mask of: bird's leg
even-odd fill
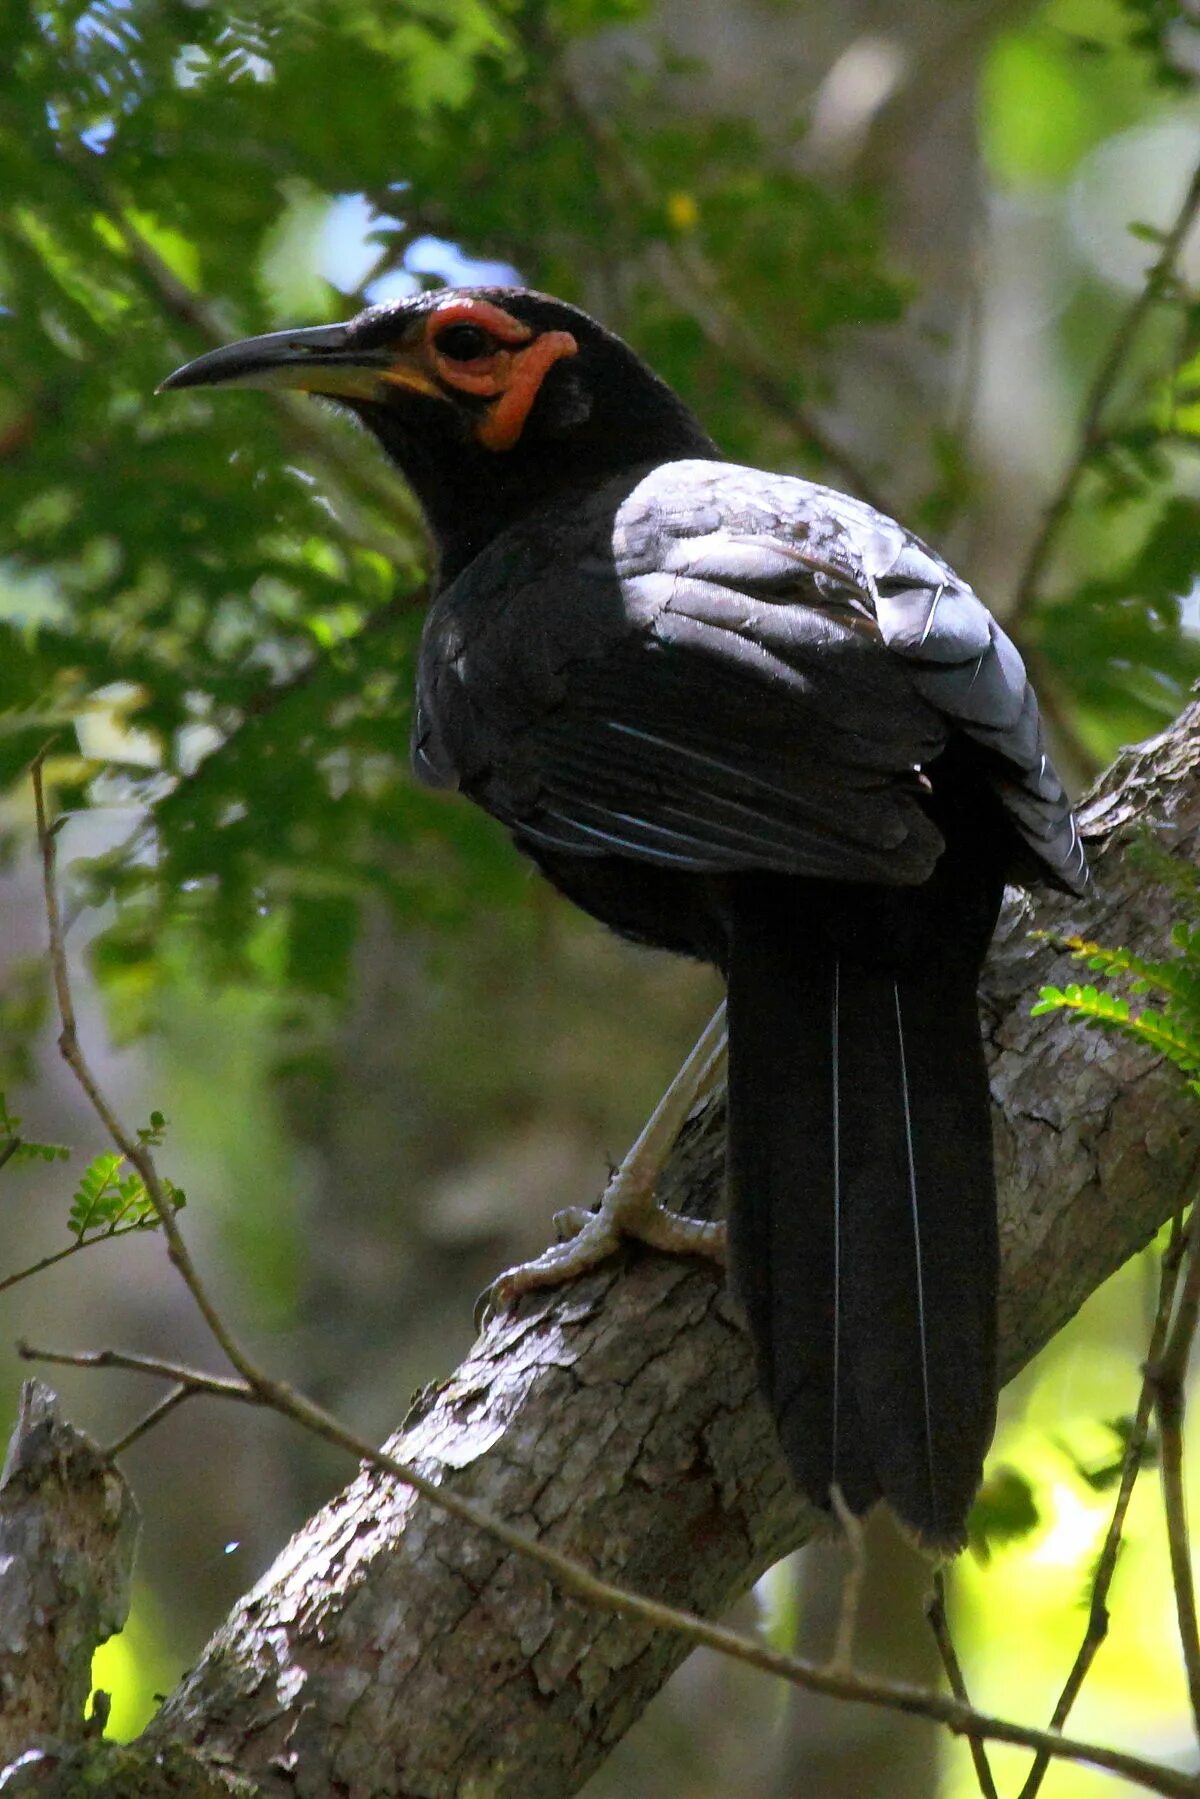
[[[616,1251],[622,1237],[634,1237],[661,1250],[702,1255],[723,1263],[725,1248],[725,1225],[671,1212],[655,1202],[654,1191],[665,1160],[692,1108],[712,1091],[724,1063],[727,1045],[724,1003],[718,1008],[624,1160],[610,1180],[597,1209],[571,1208],[556,1214],[555,1224],[562,1239],[533,1260],[504,1271],[481,1298],[476,1314],[509,1305],[524,1293],[573,1279]]]
[[[829,1666],[831,1672],[841,1675],[853,1675],[853,1648],[863,1581],[866,1569],[866,1551],[862,1521],[849,1510],[839,1485],[835,1480],[830,1489],[830,1501],[843,1532],[848,1557],[843,1579],[834,1649]]]

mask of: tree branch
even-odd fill
[[[1036,597],[1040,579],[1059,532],[1074,503],[1081,482],[1090,463],[1107,436],[1104,419],[1111,398],[1146,317],[1167,291],[1184,244],[1200,212],[1200,165],[1196,165],[1177,214],[1162,241],[1160,253],[1148,271],[1143,285],[1123,315],[1090,386],[1071,458],[1042,517],[1042,521],[1017,580],[1012,606],[1005,619],[1010,629],[1016,628]]]
[[[1200,1640],[1186,1511],[1183,1465],[1183,1430],[1185,1407],[1185,1376],[1200,1313],[1200,1206],[1193,1204],[1187,1236],[1187,1262],[1174,1320],[1159,1358],[1148,1366],[1147,1379],[1154,1396],[1160,1431],[1160,1467],[1167,1537],[1180,1639],[1195,1730],[1200,1738]]]
[[[370,1468],[304,1528],[255,1590],[243,1600],[147,1734],[148,1745],[194,1744],[256,1778],[265,1794],[294,1793],[292,1771],[386,1796],[465,1793],[486,1776],[490,1791],[547,1799],[577,1789],[688,1649],[677,1636],[570,1598],[539,1570]],[[445,1386],[421,1398],[388,1451],[458,1500],[472,1500],[602,1577],[684,1609],[718,1615],[772,1560],[811,1534],[817,1521],[792,1492],[755,1394],[750,1356],[730,1305],[709,1271],[649,1254],[628,1258],[495,1324]],[[1028,1016],[1035,988],[1059,974],[1052,945],[1030,946],[1030,926],[1064,931],[1084,921],[1077,902],[1013,899],[989,966],[983,1005],[997,1115],[1004,1273],[1000,1332],[1005,1375],[1013,1374],[1189,1193],[1200,1150],[1193,1108],[1178,1080],[1133,1044],[1076,1030],[1062,1015]],[[1136,950],[1156,947],[1167,935],[1171,903],[1118,850],[1144,826],[1185,860],[1200,849],[1200,710],[1192,706],[1169,733],[1121,758],[1088,809],[1104,894],[1087,927]],[[694,1211],[714,1202],[720,1182],[723,1118],[717,1103],[692,1122],[667,1174],[668,1194]],[[944,1698],[940,1716],[960,1731],[1035,1743],[1042,1734],[976,1715]],[[846,1697],[878,1698],[871,1684],[829,1674],[811,1683]],[[1195,1781],[1155,1769],[1152,1790],[1193,1794]],[[1101,1764],[1151,1784],[1143,1762],[1114,1753]],[[927,1697],[889,1687],[888,1702],[931,1715]]]
[[[927,1716],[978,1741],[994,1738],[1109,1768],[1158,1793],[1194,1792],[1195,1782],[1139,1757],[977,1713],[958,1699],[803,1663],[695,1615],[720,1609],[780,1551],[810,1535],[816,1520],[793,1493],[756,1400],[748,1350],[716,1280],[675,1260],[634,1258],[497,1324],[433,1405],[420,1406],[397,1443],[381,1455],[307,1400],[258,1370],[223,1324],[193,1265],[148,1147],[128,1134],[96,1086],[77,1040],[54,883],[54,838],[36,765],[34,783],[63,1054],[154,1202],[175,1264],[240,1379],[220,1391],[268,1405],[366,1460],[359,1482],[306,1529],[230,1623],[148,1733],[148,1752],[201,1749],[201,1768],[233,1767],[279,1793],[281,1716],[306,1770],[340,1782],[343,1754],[371,1755],[371,1795],[472,1789],[485,1767],[494,1792],[572,1791],[690,1645],[699,1642],[821,1693]],[[1180,1086],[1134,1049],[1100,1054],[1095,1038],[1028,1011],[1033,902],[1011,907],[991,966],[987,1008],[995,1089],[1010,1083],[1000,1139],[1007,1283],[1000,1323],[1009,1370],[1069,1315],[1084,1294],[1159,1224],[1164,1192],[1177,1199],[1196,1169],[1196,1127]],[[1087,814],[1109,841],[1100,862],[1109,872],[1107,933],[1136,949],[1166,931],[1167,895],[1150,892],[1114,854],[1115,843],[1148,821],[1185,856],[1195,849],[1200,709],[1191,709],[1166,736],[1127,755]],[[685,1135],[668,1177],[692,1212],[711,1204],[721,1171],[722,1108],[710,1104]],[[105,1353],[100,1358],[196,1387],[208,1382],[183,1368]],[[1141,1157],[1141,1181],[1105,1221],[1104,1197],[1131,1157]],[[1012,1205],[1048,1150],[1041,1205]],[[400,1724],[414,1704],[438,1725],[407,1744]],[[1065,900],[1043,902],[1035,921],[1063,930]],[[383,1663],[396,1665],[398,1681],[349,1677]],[[1047,1255],[1047,1225],[1062,1238]]]
[[[88,1438],[58,1417],[54,1394],[38,1380],[22,1387],[19,1412],[0,1482],[0,1770],[20,1754],[35,1763],[46,1751],[79,1741],[85,1732],[84,1707],[90,1688],[91,1657],[97,1645],[122,1627],[128,1611],[130,1581],[139,1520],[136,1505],[122,1477]]]
[[[945,1574],[940,1568],[934,1573],[933,1583],[925,1604],[926,1616],[935,1639],[946,1677],[952,1693],[964,1704],[970,1703],[962,1670],[949,1627],[945,1601]],[[983,1799],[999,1799],[984,1742],[977,1732],[968,1731],[968,1740],[977,1783]]]
[[[1125,1520],[1145,1451],[1153,1405],[1153,1373],[1163,1348],[1179,1281],[1183,1248],[1182,1219],[1177,1214],[1170,1244],[1163,1256],[1158,1299],[1138,1405],[1128,1437],[1116,1502],[1094,1576],[1085,1633],[1050,1720],[1051,1730],[1061,1731],[1109,1629],[1108,1597],[1122,1544]],[[1037,1799],[1051,1759],[1043,1750],[1036,1757],[1017,1799]]]

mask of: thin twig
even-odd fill
[[[95,1351],[68,1351],[38,1348],[21,1339],[16,1346],[20,1360],[93,1370],[114,1368],[172,1380],[176,1383],[171,1392],[148,1410],[138,1422],[105,1450],[106,1456],[112,1461],[186,1400],[201,1396],[238,1400],[249,1404],[260,1405],[264,1402],[257,1393],[242,1380],[213,1375],[170,1361],[110,1349]]]
[[[255,1405],[266,1403],[260,1394],[243,1379],[213,1374],[167,1359],[112,1349],[74,1351],[39,1348],[21,1339],[16,1346],[21,1360],[92,1370],[117,1369],[169,1380],[195,1393]]]
[[[841,1672],[852,1670],[854,1643],[863,1583],[866,1569],[866,1552],[862,1522],[849,1509],[839,1485],[835,1482],[830,1489],[831,1503],[842,1529],[847,1561],[842,1583],[837,1626],[830,1667]]]
[[[1118,1563],[1126,1515],[1140,1469],[1154,1407],[1154,1391],[1149,1371],[1155,1367],[1162,1353],[1178,1287],[1184,1247],[1181,1215],[1177,1215],[1162,1261],[1157,1302],[1137,1408],[1127,1442],[1116,1502],[1094,1575],[1087,1622],[1080,1646],[1054,1709],[1048,1728],[1061,1731],[1109,1628],[1108,1596]],[[1017,1799],[1036,1799],[1051,1760],[1044,1750],[1036,1758]]]
[[[39,1274],[86,1249],[115,1240],[138,1231],[144,1232],[153,1227],[144,1221],[109,1230],[97,1235],[79,1239],[62,1249],[47,1255],[27,1267],[0,1279],[0,1294],[25,1280]]]
[[[571,1559],[358,1437],[311,1399],[259,1369],[222,1319],[191,1257],[149,1146],[126,1130],[98,1086],[79,1043],[57,898],[55,832],[48,822],[43,779],[44,752],[34,763],[32,774],[54,988],[61,1022],[59,1049],[114,1144],[138,1172],[161,1224],[169,1255],[216,1342],[242,1380],[235,1383],[160,1361],[153,1370],[144,1359],[102,1350],[90,1365],[135,1366],[138,1372],[159,1372],[177,1384],[201,1385],[206,1392],[272,1408],[315,1435],[412,1489],[436,1508],[544,1568],[561,1587],[592,1604],[684,1638],[811,1691],[931,1719],[959,1734],[971,1733],[1107,1769],[1169,1799],[1196,1799],[1197,1784],[1190,1776],[1107,1746],[1081,1742],[979,1712],[947,1695],[804,1663],[752,1638],[605,1581]]]
[[[22,1139],[14,1136],[6,1141],[0,1152],[0,1168],[3,1168],[22,1147]]]
[[[104,1453],[108,1460],[113,1461],[187,1400],[196,1397],[199,1390],[193,1386],[180,1385],[147,1410],[139,1421],[105,1449]]]
[[[1160,1357],[1147,1371],[1154,1395],[1160,1430],[1160,1468],[1166,1528],[1180,1639],[1194,1724],[1200,1738],[1200,1640],[1187,1520],[1183,1465],[1183,1436],[1186,1370],[1200,1315],[1200,1204],[1194,1204],[1189,1222],[1186,1265],[1177,1310]]]
[[[962,1704],[970,1704],[964,1678],[950,1632],[945,1602],[945,1578],[943,1569],[939,1568],[933,1574],[931,1590],[925,1601],[925,1613],[933,1634],[952,1693]],[[977,1780],[983,1799],[999,1799],[983,1739],[978,1735],[968,1731],[968,1742]]]
[[[1104,414],[1132,346],[1148,313],[1166,291],[1185,240],[1200,211],[1200,165],[1196,166],[1176,217],[1163,239],[1161,249],[1142,286],[1119,323],[1087,395],[1073,455],[1046,510],[1019,577],[1007,622],[1015,624],[1036,597],[1037,587],[1059,531],[1070,510],[1087,467],[1106,437]]]

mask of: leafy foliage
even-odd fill
[[[1123,949],[1110,949],[1080,937],[1065,938],[1060,945],[1096,973],[1121,982],[1132,996],[1154,995],[1158,1003],[1137,1009],[1126,995],[1090,984],[1042,987],[1033,1015],[1064,1009],[1075,1013],[1086,1023],[1130,1037],[1166,1059],[1185,1076],[1190,1091],[1200,1100],[1200,878],[1191,870],[1189,914],[1176,922],[1170,935],[1175,954],[1150,961]]]
[[[363,434],[311,402],[152,392],[172,365],[229,335],[333,316],[479,258],[602,311],[689,397],[733,457],[853,480],[810,427],[812,406],[835,402],[850,345],[908,329],[914,283],[892,256],[885,170],[838,181],[804,158],[805,113],[764,121],[710,96],[689,104],[690,67],[661,47],[628,57],[613,34],[647,19],[646,0],[346,0],[315,10],[282,0],[200,8],[175,0],[96,0],[85,6],[5,0],[4,39],[11,74],[0,99],[0,462],[8,527],[0,560],[0,789],[19,791],[27,764],[52,734],[58,805],[107,818],[107,849],[76,874],[78,900],[109,906],[95,964],[133,1025],[153,1019],[153,994],[181,941],[219,977],[268,982],[289,999],[335,1001],[346,993],[365,903],[381,898],[401,922],[437,921],[519,905],[526,883],[492,826],[414,788],[407,770],[408,709],[427,558],[412,505]],[[1093,444],[1086,492],[1057,589],[1022,620],[1094,751],[1162,720],[1200,667],[1180,606],[1198,571],[1195,503],[1178,493],[1171,444],[1188,435],[1194,311],[1174,292],[1156,309],[1153,344],[1169,349]],[[1023,68],[1070,97],[1045,113],[1037,178],[1063,179],[1091,144],[1144,109],[1170,23],[1157,4],[1101,17],[1085,54],[1076,12],[1054,0],[1021,30],[996,37],[982,98],[984,142],[1020,161]],[[974,522],[988,499],[962,428],[931,415],[914,428],[932,479],[901,508],[933,530]],[[917,455],[880,444],[863,477],[883,487]]]
[[[110,1236],[129,1228],[155,1229],[161,1222],[152,1199],[140,1174],[118,1152],[104,1152],[94,1158],[82,1176],[72,1200],[68,1221],[70,1229],[79,1242]],[[139,1127],[139,1139],[145,1146],[156,1146],[162,1142],[165,1124],[162,1114],[155,1111],[151,1116],[149,1127]],[[184,1192],[167,1179],[163,1186],[173,1210],[181,1209],[187,1201]]]
[[[5,1093],[0,1089],[0,1167],[13,1163],[38,1161],[49,1162],[69,1160],[70,1150],[64,1145],[23,1139],[20,1134],[21,1119],[9,1112]]]
[[[68,1215],[68,1228],[79,1244],[133,1228],[155,1229],[161,1221],[140,1174],[118,1152],[102,1152],[92,1159],[84,1171],[73,1194]],[[21,1119],[10,1112],[4,1092],[0,1089],[0,1168],[9,1163],[40,1161],[50,1163],[69,1160],[72,1152],[66,1145],[30,1140],[20,1136]],[[153,1111],[147,1124],[138,1128],[138,1141],[147,1148],[158,1148],[165,1139],[166,1120],[161,1112]],[[173,1209],[179,1210],[186,1204],[185,1192],[168,1179],[162,1184]]]
[[[1001,1464],[989,1470],[968,1518],[968,1544],[977,1561],[986,1566],[997,1550],[1023,1539],[1037,1529],[1042,1517],[1032,1483],[1025,1475],[1011,1465]]]
[[[1077,1478],[1094,1493],[1101,1494],[1115,1490],[1124,1474],[1126,1459],[1134,1436],[1135,1419],[1127,1415],[1104,1421],[1104,1429],[1114,1440],[1113,1452],[1097,1461],[1083,1461],[1063,1440],[1057,1440],[1056,1445],[1069,1462]],[[1139,1446],[1137,1460],[1139,1469],[1151,1466],[1156,1460],[1158,1452],[1156,1443],[1150,1438]]]
[[[1130,45],[1149,54],[1156,78],[1165,88],[1182,91],[1191,85],[1185,41],[1190,36],[1194,48],[1196,25],[1176,0],[1120,0],[1127,19]]]

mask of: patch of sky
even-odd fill
[[[80,138],[83,145],[97,155],[104,155],[105,147],[115,131],[115,125],[113,119],[105,119],[80,133]]]
[[[316,246],[317,267],[320,274],[343,292],[353,293],[359,291],[380,259],[381,245],[371,240],[371,233],[399,226],[397,218],[377,213],[364,194],[357,193],[338,196],[330,207]],[[417,284],[410,277],[405,292],[411,292]]]
[[[99,39],[118,51],[127,51],[129,47],[129,37],[133,35],[131,24],[127,23],[124,35],[112,22],[130,11],[130,0],[95,0],[94,4],[87,7],[75,23],[75,32],[80,44],[86,46],[90,39]]]
[[[513,266],[501,261],[474,258],[451,241],[432,236],[423,236],[413,241],[405,255],[405,267],[416,274],[433,274],[450,285],[521,285],[521,276]]]
[[[450,285],[520,285],[520,273],[504,262],[474,258],[452,241],[428,235],[416,239],[407,247],[401,265],[371,279],[371,271],[380,264],[381,246],[373,240],[373,233],[400,228],[401,220],[377,212],[363,193],[338,196],[330,208],[317,247],[318,269],[322,276],[346,294],[362,291],[372,304],[406,297],[421,287],[420,277],[434,275]]]

